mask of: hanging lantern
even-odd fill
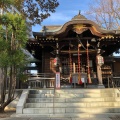
[[[81,47],[83,45],[79,44],[78,43],[78,47]]]
[[[100,66],[104,64],[104,59],[101,55],[97,55],[96,61],[99,66],[100,64]]]

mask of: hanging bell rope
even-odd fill
[[[90,75],[90,70],[89,57],[89,53],[88,48],[90,45],[87,40],[87,46],[86,44],[87,48],[86,50],[87,58],[87,71],[88,83],[92,83]]]
[[[80,70],[81,66],[80,63],[81,65],[80,60],[80,50],[81,44],[78,44],[78,84],[82,84],[81,78],[81,74]]]
[[[85,46],[83,44],[80,39],[78,35],[77,36],[77,37],[79,41],[79,42],[84,49],[86,50]]]

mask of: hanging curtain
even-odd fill
[[[69,47],[69,66],[70,70],[69,74],[70,72],[69,83],[72,83],[72,74],[71,76],[72,72],[72,59],[71,55],[70,44]]]
[[[81,74],[80,69],[81,68],[80,63],[80,50],[81,44],[78,44],[78,84],[82,84],[81,78]]]
[[[86,50],[87,58],[87,71],[88,83],[92,83],[90,75],[90,71],[89,58],[89,51],[88,50],[89,44],[87,40],[87,46],[86,44],[87,48]]]

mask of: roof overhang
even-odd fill
[[[114,36],[120,34],[120,31],[118,30],[108,30],[101,28],[94,22],[89,20],[72,20],[66,23],[62,26],[60,26],[52,31],[53,30],[48,30],[40,32],[33,32],[34,37],[39,36],[39,37],[50,36],[57,36],[55,37],[62,35],[62,34],[66,35],[69,30],[73,30],[74,31],[78,34],[82,34],[83,31],[84,33],[84,31],[89,29],[93,35],[95,35],[99,37],[104,37],[109,35],[113,35]]]

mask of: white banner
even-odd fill
[[[56,86],[54,87],[59,88],[60,88],[60,72],[56,72]]]

